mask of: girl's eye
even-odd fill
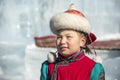
[[[72,38],[72,36],[67,36],[68,39]]]
[[[57,39],[60,39],[61,37],[62,36],[57,36]]]

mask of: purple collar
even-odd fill
[[[80,50],[80,51],[73,54],[67,59],[65,59],[62,55],[58,53],[58,61],[63,61],[67,60],[68,61],[72,59],[76,56],[81,54],[82,52],[83,54],[83,50]]]

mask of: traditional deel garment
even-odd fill
[[[41,73],[40,80],[104,80],[104,70],[103,66],[99,63],[97,63],[92,60],[86,56],[85,55],[83,51],[79,51],[81,52],[77,53],[71,57],[71,58],[67,60],[63,59],[59,59],[62,57],[60,55],[60,57],[56,63],[48,63],[48,61],[46,61],[42,64]]]

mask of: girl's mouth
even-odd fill
[[[65,50],[69,47],[60,47],[60,50]]]

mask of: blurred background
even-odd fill
[[[37,37],[41,37],[49,35],[53,35],[49,27],[49,21],[52,16],[57,13],[60,12],[67,10],[70,4],[73,3],[76,5],[77,9],[84,13],[89,21],[90,21],[92,28],[92,32],[94,32],[97,36],[98,37],[97,41],[112,40],[118,40],[119,44],[120,42],[120,0],[0,0],[0,80],[39,80],[41,63],[46,59],[48,52],[52,51],[56,51],[56,48],[48,47],[50,48],[40,47],[36,46],[34,38]],[[106,75],[106,80],[120,80],[120,69],[119,71],[120,65],[120,46],[118,46],[117,49],[111,50],[113,49],[97,49],[96,51],[103,59],[103,66],[105,67]]]

